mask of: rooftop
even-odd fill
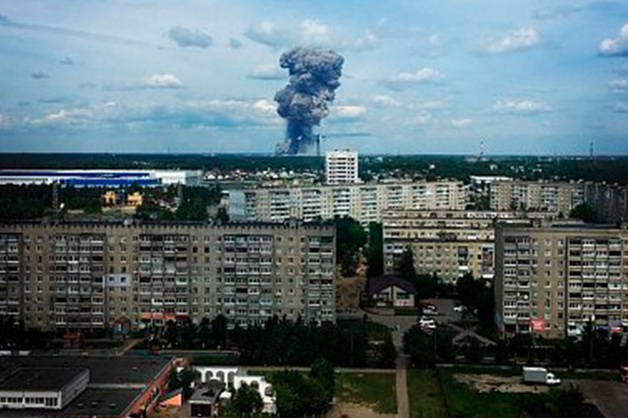
[[[27,356],[25,357],[0,357],[0,381],[5,379],[16,370],[22,368],[32,368],[36,369],[47,368],[81,368],[90,370],[90,387],[96,385],[127,385],[131,384],[144,385],[150,382],[169,362],[169,358],[156,356],[150,357],[121,357],[117,358],[107,357],[83,357],[75,356],[69,357]]]
[[[417,291],[414,285],[397,274],[387,274],[385,275],[371,279],[369,283],[369,295],[373,295],[391,286],[395,286],[400,288],[407,292],[417,296]]]
[[[6,378],[0,382],[0,391],[58,391],[78,377],[78,375],[86,370],[85,368],[67,368],[57,367],[43,368],[39,367],[37,368],[20,368],[15,370]]]

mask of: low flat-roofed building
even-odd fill
[[[212,417],[217,416],[219,410],[220,396],[226,388],[226,384],[222,381],[216,379],[212,379],[205,384],[201,385],[193,394],[189,401],[191,414],[192,417]]]
[[[89,382],[89,370],[84,368],[20,368],[15,370],[6,378],[0,382],[0,408],[17,409],[62,409],[85,390]]]
[[[15,409],[10,406],[0,407],[0,418],[89,417],[106,418],[123,417],[141,418],[144,412],[150,412],[158,402],[160,395],[164,393],[169,375],[175,365],[172,359],[155,356],[150,358],[128,357],[87,357],[5,356],[0,358],[0,397],[4,387],[24,389],[24,385],[44,391],[52,387],[66,387],[68,379],[80,372],[81,386],[75,386],[78,392],[72,397],[63,398],[62,402],[56,406],[44,400],[42,408],[23,408]],[[51,399],[49,396],[37,396]],[[88,376],[85,382],[85,372]],[[37,405],[41,404],[38,399]]]

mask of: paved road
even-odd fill
[[[575,381],[568,381],[564,383],[567,384],[571,382],[576,384],[584,394],[585,398],[595,405],[603,413],[606,418],[625,418],[628,414],[626,407],[628,400],[628,385],[620,382],[589,380],[579,380]]]
[[[448,326],[454,330],[459,333],[453,338],[454,343],[458,342],[469,336],[475,338],[482,343],[486,345],[493,345],[497,344],[493,341],[476,333],[473,328],[469,329],[464,329],[453,324],[448,324]]]
[[[409,404],[407,388],[406,373],[407,360],[403,350],[403,336],[406,331],[416,324],[416,317],[412,316],[393,316],[377,315],[368,313],[369,319],[373,321],[387,326],[393,328],[392,335],[393,342],[397,351],[396,370],[395,368],[396,375],[397,413],[397,418],[409,418]]]
[[[409,418],[409,403],[407,387],[406,360],[403,350],[398,348],[398,355],[396,363],[396,377],[397,409],[397,418]]]
[[[256,370],[263,371],[279,371],[288,369],[297,371],[310,372],[310,367],[272,366],[208,366],[211,367],[223,367],[228,368],[232,367],[241,369],[247,371],[251,370],[256,371]],[[336,368],[335,370],[339,373],[362,373],[360,374],[369,373],[373,374],[377,373],[386,374],[390,374],[395,373],[395,370],[389,369],[363,368]]]

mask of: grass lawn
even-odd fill
[[[410,418],[441,418],[447,416],[442,393],[439,386],[438,379],[434,371],[409,369],[407,372],[407,386],[409,402]]]
[[[348,402],[368,406],[378,413],[395,414],[397,411],[395,373],[342,373],[337,375],[336,382],[336,394],[338,402]]]
[[[519,405],[522,394],[504,393],[498,392],[480,393],[463,383],[456,382],[452,376],[458,371],[449,369],[440,371],[443,381],[443,386],[452,417],[461,416],[472,418],[517,418],[520,416]]]

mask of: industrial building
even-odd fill
[[[580,336],[587,323],[614,332],[621,332],[628,323],[628,228],[599,225],[588,225],[575,221],[548,222],[538,221],[528,221],[517,224],[499,225],[496,231],[495,295],[498,327],[504,336],[534,332],[549,338],[559,338],[567,336]]]
[[[510,210],[545,211],[556,212],[567,218],[572,209],[585,202],[584,183],[572,182],[561,182],[509,180],[507,181],[494,181],[490,183],[490,209],[504,211]]]
[[[0,224],[0,314],[24,320],[27,325],[43,329],[86,330],[108,328],[121,321],[129,321],[134,328],[150,324],[160,325],[171,319],[190,317],[195,321],[221,314],[226,315],[230,326],[259,324],[275,315],[295,320],[299,317],[307,321],[335,321],[335,230],[332,226],[308,225],[295,221],[284,223],[211,225],[200,223],[83,222],[51,222],[45,221]]]
[[[326,183],[332,185],[336,184],[359,183],[360,180],[358,176],[358,152],[347,150],[334,150],[326,153],[325,158],[325,175]]]
[[[118,357],[92,357],[0,356],[0,418],[49,418],[54,417],[139,418],[152,411],[161,395],[165,393],[168,378],[175,365],[173,360],[155,356],[148,358]]]
[[[79,170],[27,170],[11,169],[9,170],[0,170],[0,185],[9,184],[18,185],[51,184],[55,183],[66,186],[81,187],[124,187],[134,185],[145,187],[153,187],[177,184],[192,186],[199,184],[202,176],[200,171],[180,170],[116,170],[112,169],[100,170],[83,169]]]
[[[416,272],[423,274],[434,274],[440,279],[446,282],[454,283],[465,274],[471,274],[474,278],[492,281],[494,274],[494,229],[496,220],[506,221],[527,218],[549,218],[556,217],[555,213],[547,212],[475,211],[423,210],[387,210],[382,217],[383,231],[384,269],[386,273],[393,273],[404,251],[409,248],[413,253]]]
[[[464,210],[468,200],[468,188],[460,181],[420,181],[416,182],[405,182],[366,184],[354,184],[291,188],[268,188],[237,190],[228,190],[228,211],[231,220],[266,221],[282,221],[292,218],[301,219],[306,222],[323,219],[332,219],[336,216],[349,216],[357,220],[363,225],[367,225],[371,222],[381,222],[381,216],[385,209],[421,209]]]

